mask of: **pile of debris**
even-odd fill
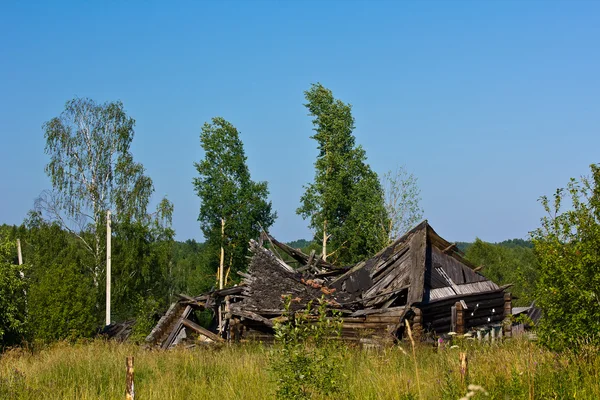
[[[448,333],[452,331],[462,333],[474,328],[502,324],[511,314],[511,295],[479,273],[477,268],[464,259],[455,244],[449,243],[436,234],[426,220],[371,258],[354,266],[341,268],[326,262],[312,253],[308,255],[267,235],[261,240],[268,248],[255,241],[250,242],[252,257],[247,273],[241,273],[243,279],[239,286],[214,291],[195,297],[180,295],[181,300],[173,304],[146,339],[149,344],[168,348],[191,336],[206,342],[217,342],[227,340],[273,340],[274,320],[284,314],[284,297],[291,296],[294,309],[302,309],[311,301],[325,301],[329,310],[335,310],[342,315],[342,339],[367,345],[392,343],[403,336],[405,321],[410,319],[415,335]],[[193,310],[212,310],[214,317],[210,327],[203,329],[194,318]],[[510,324],[503,324],[504,334],[510,334]],[[280,253],[287,254],[286,259],[294,261],[285,262]]]

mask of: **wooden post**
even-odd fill
[[[422,335],[423,327],[422,322],[422,310],[419,308],[414,308],[415,315],[413,319],[412,329],[412,333],[415,340],[420,340]]]
[[[223,324],[223,330],[227,329],[225,333],[225,339],[228,341],[232,340],[231,339],[231,334],[230,336],[231,330],[231,316],[232,318],[230,307],[230,296],[225,296],[225,316]]]
[[[107,210],[106,231],[107,246],[106,251],[106,316],[105,321],[106,325],[111,325],[111,214],[110,209],[108,212]]]
[[[135,400],[134,379],[134,357],[132,356],[126,358],[126,400]]]
[[[508,338],[512,336],[512,295],[509,291],[504,294],[504,315],[503,330],[504,336]]]
[[[460,334],[464,334],[465,332],[465,327],[464,312],[463,307],[461,302],[459,301],[460,302],[456,302],[455,306],[456,310],[456,333]]]
[[[456,306],[452,306],[451,309],[451,332],[456,332],[457,320],[457,315]]]
[[[461,382],[464,386],[465,385],[468,373],[468,360],[467,353],[465,352],[460,352],[459,354],[460,368]]]

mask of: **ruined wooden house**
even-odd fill
[[[196,336],[206,341],[238,340],[253,339],[266,341],[272,340],[274,320],[284,314],[284,296],[291,295],[295,309],[304,308],[309,301],[326,301],[328,309],[339,311],[342,317],[342,336],[344,340],[362,343],[391,343],[403,337],[406,320],[410,322],[414,332],[422,337],[453,332],[462,333],[482,327],[499,326],[511,315],[511,294],[479,273],[477,268],[465,260],[456,246],[442,238],[424,221],[371,258],[349,267],[340,268],[325,262],[313,253],[308,255],[279,242],[266,234],[263,243],[250,242],[252,257],[247,272],[238,286],[210,292],[196,297],[181,296],[181,300],[173,304],[146,340],[151,344],[167,348],[187,337]],[[215,317],[210,328],[202,328],[194,319],[193,310],[212,309]],[[510,329],[510,324],[504,324],[505,335]]]

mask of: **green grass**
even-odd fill
[[[146,350],[136,345],[94,341],[89,343],[73,344],[61,343],[33,352],[17,349],[6,352],[0,357],[0,399],[123,399],[125,387],[125,361],[127,356],[135,356],[135,377],[136,399],[265,399],[274,398],[277,383],[269,368],[270,348],[257,345],[225,346],[218,349],[197,348],[166,351]],[[499,399],[600,399],[600,358],[596,348],[577,355],[571,353],[555,354],[527,341],[514,340],[503,344],[481,345],[471,342],[463,343],[459,349],[445,349],[439,352],[431,347],[421,346],[416,349],[422,396],[426,399],[459,399],[467,393],[466,384],[471,383],[481,385],[490,395],[477,394],[474,398]],[[410,343],[380,351],[350,349],[340,365],[346,381],[343,397],[351,399],[419,399]],[[469,358],[469,374],[467,383],[460,383],[458,351],[467,351]]]

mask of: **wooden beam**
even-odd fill
[[[457,246],[457,243],[453,243],[442,251],[444,252],[442,253],[446,254],[450,251]]]
[[[462,302],[459,301],[455,303],[456,315],[456,333],[460,334],[464,334],[465,332],[465,321],[463,307]]]
[[[236,307],[232,307],[231,309],[231,313],[238,316],[246,318],[251,320],[260,322],[264,324],[270,328],[272,328],[274,325],[273,321],[263,317],[260,315],[250,311],[240,309],[240,308]]]
[[[168,349],[179,333],[182,327],[182,323],[184,319],[186,319],[191,312],[192,308],[188,305],[184,310],[181,316],[174,326],[166,341],[160,346],[164,349]]]
[[[210,331],[193,322],[186,318],[182,320],[182,324],[186,327],[191,329],[197,332],[198,333],[203,335],[216,342],[220,342],[224,341],[224,339]]]

